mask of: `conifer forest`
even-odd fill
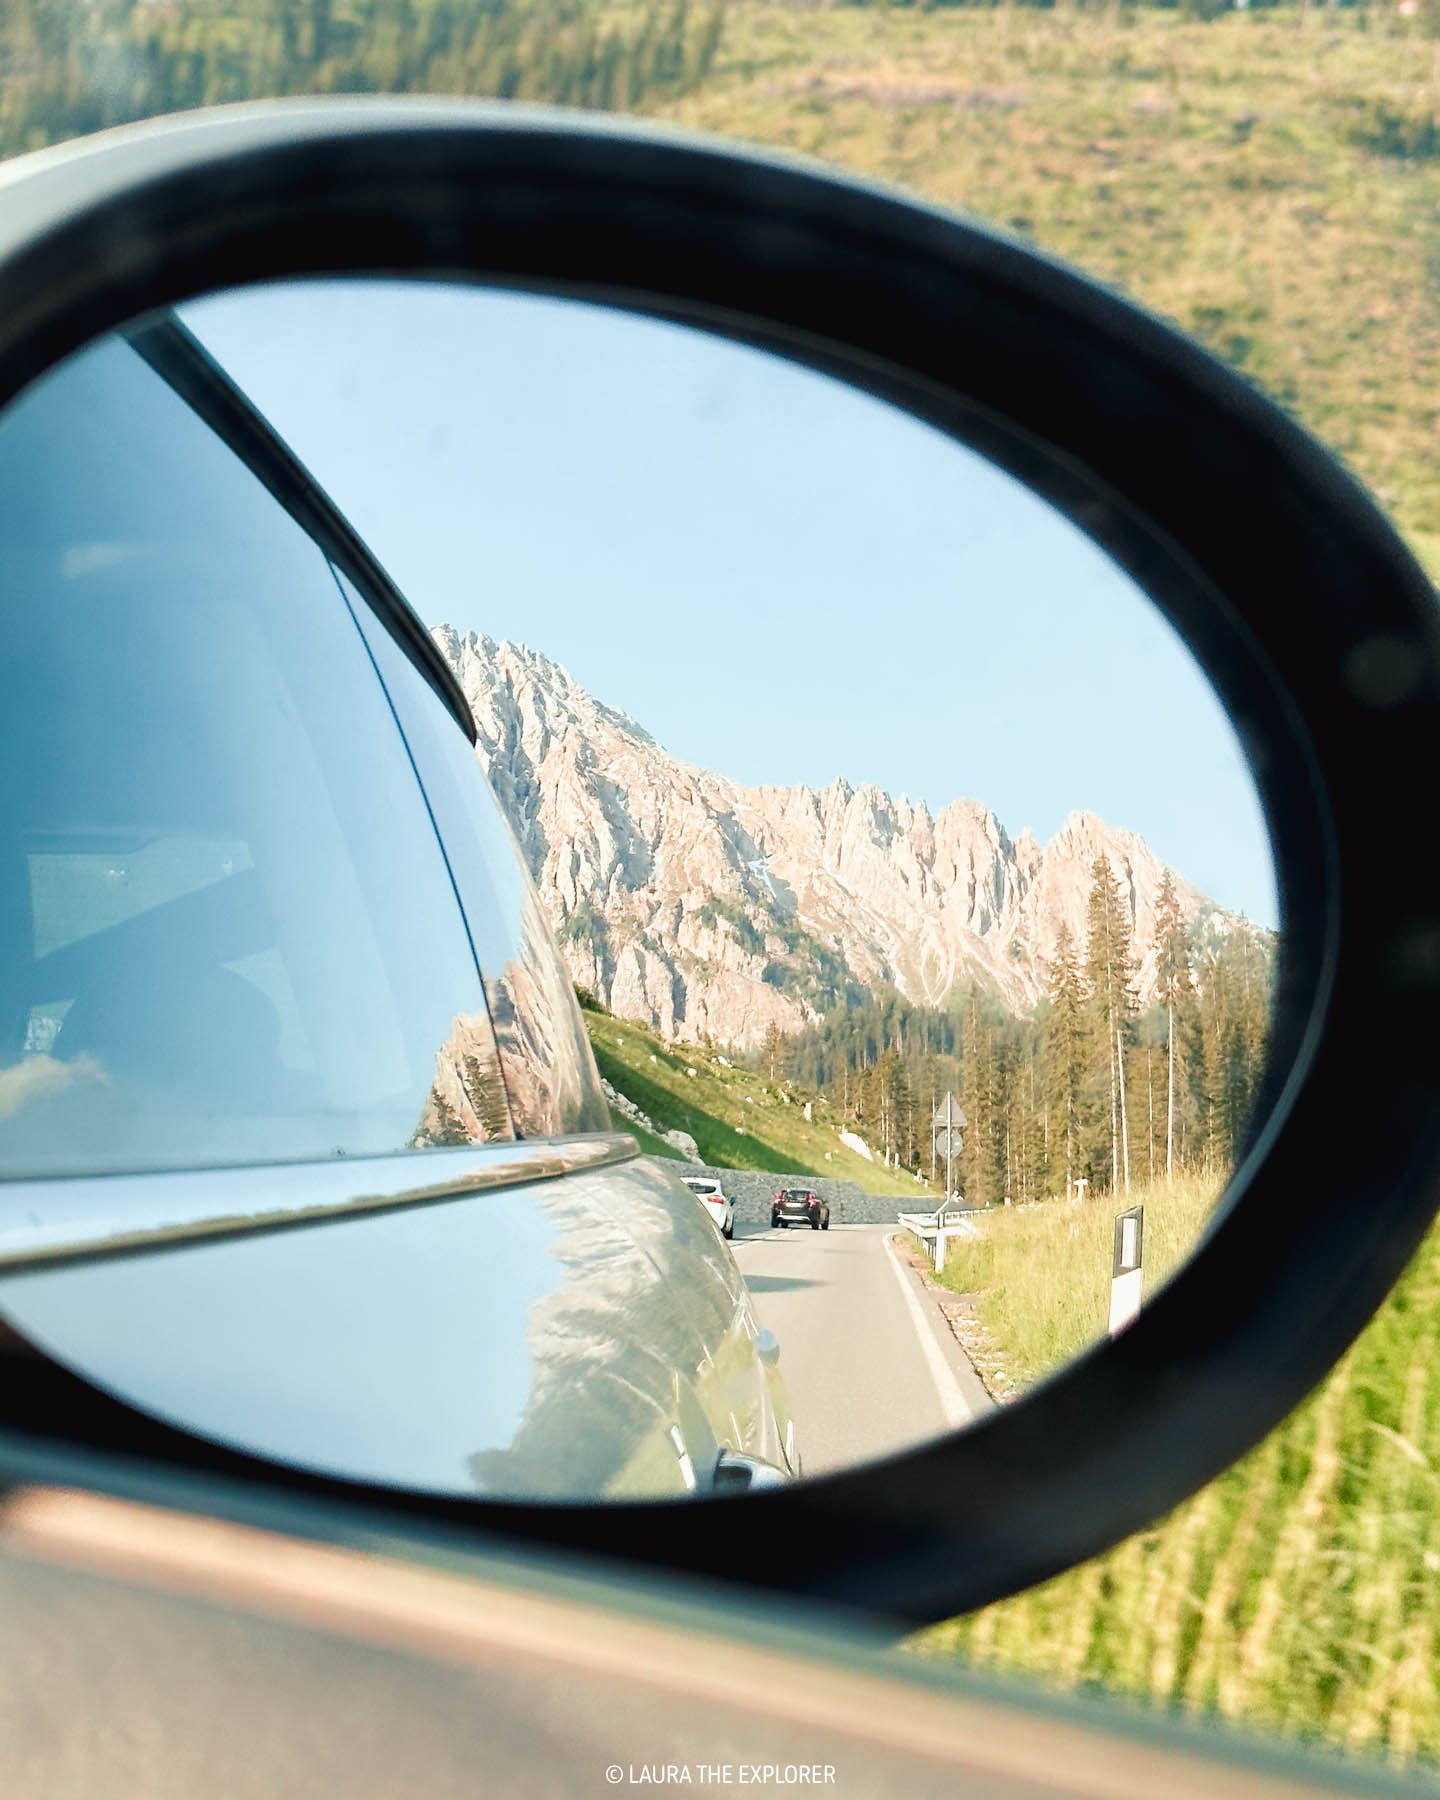
[[[974,1205],[1029,1201],[1060,1195],[1116,1193],[1182,1175],[1224,1176],[1242,1147],[1266,1052],[1273,985],[1274,937],[1242,920],[1224,934],[1200,939],[1186,927],[1170,877],[1162,890],[1157,968],[1146,1005],[1139,998],[1139,960],[1120,873],[1102,856],[1093,864],[1084,942],[1061,930],[1043,999],[1028,1016],[1014,1017],[989,996],[973,990],[953,995],[942,1009],[917,1008],[893,992],[853,1003],[795,1038],[773,1033],[757,1055],[763,1070],[823,1091],[888,1165],[935,1173],[931,1117],[947,1092],[954,1092],[967,1121],[955,1186]]]

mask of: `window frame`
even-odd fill
[[[336,567],[346,574],[375,617],[437,693],[473,745],[477,734],[467,700],[442,654],[385,570],[316,480],[188,328],[171,312],[144,320],[119,334],[239,459]]]

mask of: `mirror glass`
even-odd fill
[[[1,1311],[15,1368],[48,1356],[165,1423],[305,1467],[441,1492],[562,1497],[702,1493],[850,1466],[976,1421],[1133,1316],[1198,1241],[1245,1139],[1268,1043],[1278,918],[1269,840],[1235,730],[1174,631],[1140,590],[1075,526],[986,459],[890,404],[764,351],[627,311],[546,295],[390,281],[293,283],[209,297],[93,345],[36,384],[0,421],[5,646],[0,657],[0,1177]],[[603,1134],[589,1166],[524,1165],[530,1143]]]

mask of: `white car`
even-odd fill
[[[724,1238],[732,1240],[734,1233],[734,1202],[726,1196],[720,1183],[710,1178],[692,1177],[682,1177],[683,1182],[703,1203]]]

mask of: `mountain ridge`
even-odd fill
[[[742,1048],[756,1044],[772,1026],[793,1033],[847,995],[891,985],[914,1004],[937,1005],[957,986],[984,987],[1017,1013],[1039,999],[1062,926],[1083,946],[1092,863],[1104,853],[1120,877],[1133,918],[1142,1002],[1155,991],[1156,906],[1166,866],[1139,836],[1076,808],[1044,845],[1026,828],[1013,838],[983,801],[961,796],[935,811],[869,782],[749,786],[674,756],[634,719],[594,697],[557,662],[525,646],[439,625],[431,633],[456,674],[476,721],[478,755],[519,842],[574,979],[619,1015],[643,1020],[669,1039],[706,1037]],[[1186,922],[1224,933],[1234,919],[1171,870]]]

